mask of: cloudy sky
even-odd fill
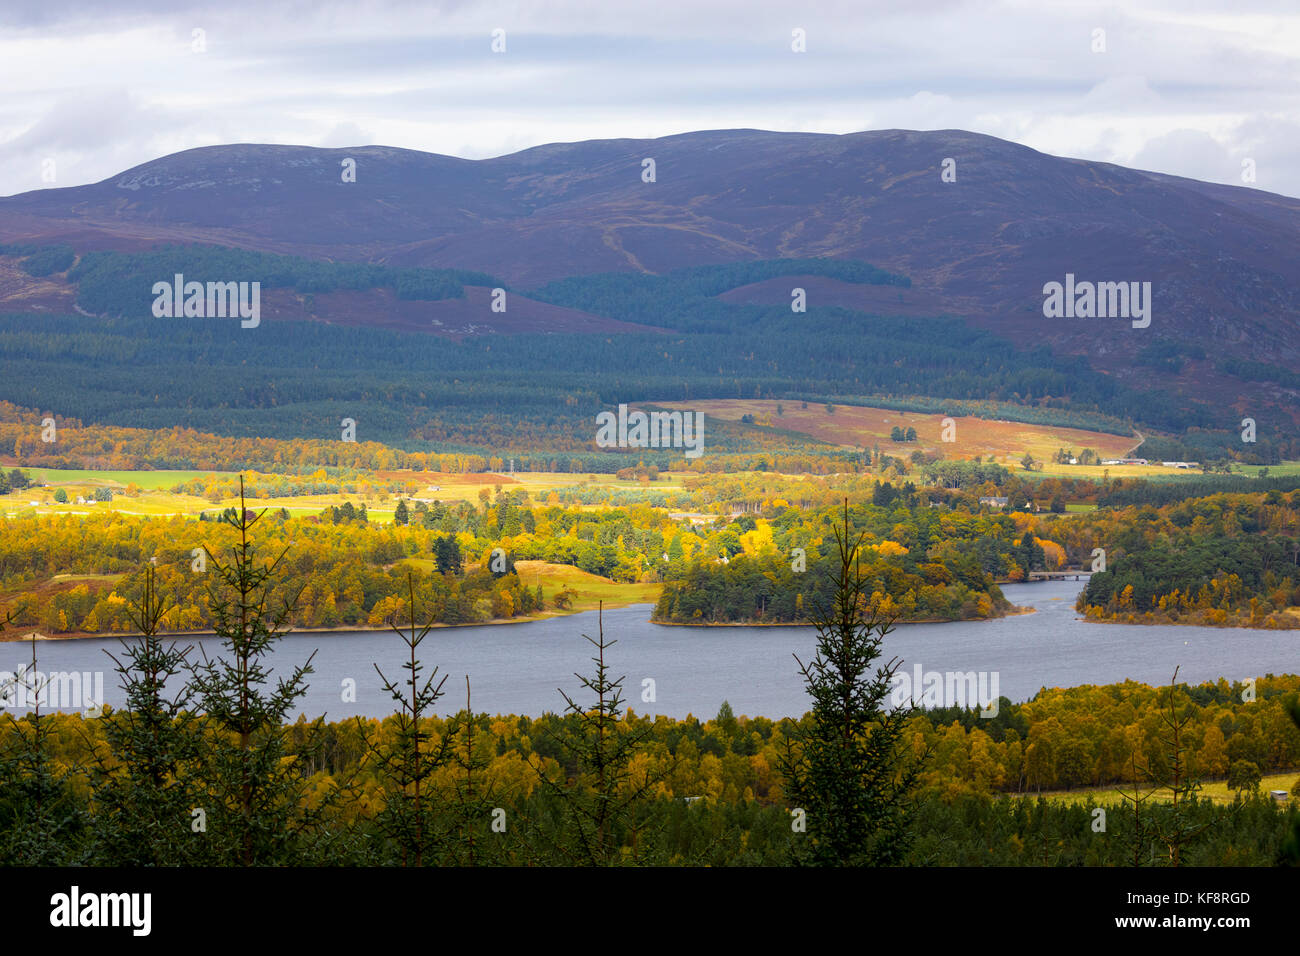
[[[1300,197],[1300,4],[1293,0],[1141,0],[1131,3],[930,0],[797,2],[769,0],[453,0],[449,2],[288,2],[245,0],[193,5],[181,0],[1,0],[0,25],[0,196],[53,185],[68,186],[98,181],[142,162],[189,147],[244,142],[346,146],[384,144],[481,159],[548,142],[665,135],[699,129],[752,128],[840,133],[880,128],[965,129],[1005,138],[1041,150],[1241,186],[1244,160],[1254,160],[1255,187]],[[804,31],[806,52],[792,50],[795,30]],[[491,50],[495,30],[504,31],[504,53]]]

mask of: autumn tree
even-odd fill
[[[885,865],[901,863],[907,853],[912,796],[922,761],[904,753],[903,728],[913,712],[912,704],[886,709],[894,673],[901,662],[896,658],[871,670],[894,621],[881,616],[873,604],[858,561],[865,533],[852,538],[846,499],[843,526],[834,528],[839,557],[834,590],[829,606],[815,607],[809,617],[818,634],[817,652],[807,665],[795,658],[814,706],[805,723],[791,729],[793,739],[781,761],[791,808],[803,812],[807,836],[796,834],[792,852],[795,863],[818,865]]]

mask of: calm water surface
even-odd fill
[[[1011,603],[1036,608],[1035,613],[990,621],[901,626],[885,639],[886,656],[902,657],[906,670],[997,672],[1000,693],[1016,702],[1030,698],[1042,687],[1114,683],[1129,679],[1151,684],[1167,682],[1178,665],[1180,680],[1198,681],[1300,672],[1300,630],[1280,631],[1084,623],[1073,609],[1073,599],[1082,585],[1066,581],[1004,586]],[[672,627],[649,623],[650,604],[605,611],[605,635],[618,641],[606,654],[613,676],[625,675],[624,696],[637,713],[711,717],[725,698],[736,713],[777,718],[802,714],[809,706],[792,654],[807,661],[815,649],[815,633],[810,627]],[[471,677],[475,712],[535,715],[565,709],[558,688],[584,701],[575,672],[591,674],[593,649],[580,635],[596,635],[597,615],[592,613],[512,625],[433,629],[420,647],[423,662],[449,677],[438,710],[451,713],[464,706],[465,674]],[[290,633],[272,659],[276,674],[317,651],[309,691],[300,709],[310,717],[383,716],[394,711],[373,666],[377,662],[389,678],[401,682],[403,645],[391,632]],[[120,651],[117,639],[37,642],[38,671],[103,671],[107,703],[120,706],[123,696],[103,650]],[[0,671],[13,672],[30,659],[31,643],[0,643]],[[187,640],[214,656],[223,651],[214,637]],[[356,703],[342,703],[342,688],[349,677],[356,682]],[[655,702],[643,702],[643,680],[654,680]]]

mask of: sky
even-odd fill
[[[1300,2],[1296,0],[1142,0],[1132,3],[936,0],[793,2],[766,0],[454,0],[450,2],[326,2],[129,0],[0,0],[0,195],[100,181],[135,165],[190,147],[249,142],[343,147],[380,144],[479,159],[546,143],[608,138],[648,138],[703,129],[747,128],[838,133],[875,129],[966,129],[1052,153],[1300,196]]]

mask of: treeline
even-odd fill
[[[0,495],[8,494],[12,491],[27,489],[32,484],[29,474],[15,467],[7,472],[0,468]]]
[[[84,424],[75,418],[55,417],[55,441],[42,440],[44,414],[0,401],[0,455],[16,457],[29,467],[104,470],[166,470],[227,471],[234,467],[278,473],[345,469],[353,474],[360,470],[380,471],[404,469],[450,473],[486,471],[494,461],[483,455],[408,452],[373,441],[343,442],[340,438],[294,439],[225,436],[179,427],[153,429]]]
[[[231,437],[177,427],[153,429],[84,424],[77,419],[55,416],[56,441],[43,441],[45,414],[0,400],[0,456],[13,456],[29,467],[102,470],[198,470],[229,471],[234,468],[303,475],[325,468],[329,477],[357,479],[359,470],[432,472],[458,474],[507,471],[512,461],[515,471],[616,474],[621,471],[648,474],[648,470],[719,473],[753,471],[821,475],[866,470],[862,455],[810,441],[788,440],[762,430],[753,442],[733,423],[709,419],[710,444],[716,448],[757,447],[747,452],[716,452],[697,459],[685,459],[680,452],[633,448],[625,452],[559,452],[479,453],[463,445],[456,450],[411,450],[374,441],[345,442],[338,439],[293,439],[258,437]],[[901,460],[879,457],[874,467],[906,466]],[[317,422],[323,431],[332,422]]]
[[[19,265],[22,270],[33,277],[42,277],[67,271],[74,263],[76,256],[71,246],[64,244],[45,246],[27,243],[0,244],[0,256],[11,256],[22,257]]]
[[[356,494],[361,487],[369,488],[371,483],[349,470],[341,480],[331,480],[323,468],[309,475],[264,475],[249,471],[241,472],[238,476],[213,474],[176,483],[167,490],[172,494],[204,497],[214,504],[237,496],[240,476],[245,480],[244,490],[247,496],[254,499],[337,494]],[[381,485],[389,488],[402,487],[400,482],[388,482]]]
[[[1241,428],[1222,430],[1203,430],[1193,428],[1175,436],[1148,435],[1134,454],[1154,461],[1171,460],[1199,462],[1203,469],[1221,467],[1234,463],[1254,465],[1273,465],[1300,456],[1300,438],[1290,432],[1290,424],[1283,424],[1283,430],[1261,423],[1255,441],[1248,443],[1241,441]]]
[[[25,269],[34,259],[51,272],[67,271],[67,279],[77,285],[77,304],[93,314],[128,316],[151,315],[154,282],[171,282],[175,274],[184,274],[186,281],[259,282],[263,289],[290,288],[301,294],[326,293],[343,290],[360,291],[382,287],[391,288],[400,299],[433,300],[464,297],[463,285],[502,286],[498,279],[483,273],[451,269],[395,268],[363,263],[338,263],[209,245],[167,245],[146,252],[88,251],[72,266],[72,250],[66,246],[45,248],[24,260]]]
[[[856,284],[887,285],[910,288],[911,280],[857,260],[784,258],[679,268],[662,275],[622,271],[593,274],[556,280],[529,293],[539,300],[628,321],[683,330],[711,331],[703,317],[727,315],[727,304],[714,301],[714,297],[735,288],[781,276],[816,275]]]
[[[257,350],[238,323],[161,321],[148,317],[152,283],[175,275],[244,277],[304,294],[388,286],[407,299],[459,297],[465,284],[501,284],[490,276],[456,270],[397,269],[358,263],[329,263],[202,245],[138,253],[90,252],[67,271],[79,285],[79,307],[100,317],[7,316],[0,354],[14,370],[0,385],[0,398],[96,422],[149,427],[182,425],[220,433],[307,437],[346,415],[365,422],[370,436],[387,442],[434,441],[480,453],[489,446],[515,458],[543,443],[550,450],[575,453],[592,448],[594,414],[620,402],[680,401],[695,398],[797,398],[854,402],[1095,428],[1124,434],[1136,407],[1146,425],[1179,433],[1164,446],[1156,436],[1145,453],[1178,458],[1225,458],[1263,464],[1300,454],[1300,437],[1274,430],[1244,450],[1236,437],[1237,420],[1221,410],[1160,390],[1134,391],[1044,348],[1027,351],[955,319],[873,315],[815,304],[796,316],[788,308],[724,302],[719,292],[779,275],[825,274],[845,281],[906,286],[907,280],[864,263],[839,260],[769,260],[677,270],[664,276],[616,273],[562,279],[532,293],[542,300],[670,330],[664,335],[491,335],[456,342],[431,335],[277,320],[256,329]],[[69,250],[19,246],[26,269],[66,269]],[[229,395],[224,383],[238,379],[242,386]]]
[[[1106,570],[1094,574],[1077,601],[1077,609],[1091,618],[1125,621],[1294,628],[1300,621],[1291,611],[1300,605],[1300,492],[1292,492],[1288,499],[1275,489],[1265,494],[1220,494],[1156,508],[1148,506],[1079,517],[1080,530],[1089,528],[1107,551]]]
[[[820,344],[824,378],[809,387],[791,383],[785,391],[762,396],[830,400],[831,396],[883,395],[886,400],[915,407],[928,395],[939,405],[973,402],[995,407],[1003,404],[1021,406],[1020,421],[1033,414],[1060,425],[1065,413],[1100,413],[1109,419],[1102,430],[1128,432],[1116,424],[1130,418],[1134,407],[1143,409],[1143,421],[1178,431],[1191,427],[1228,427],[1226,416],[1196,401],[1156,390],[1133,393],[1115,383],[1111,377],[1090,374],[1085,359],[1055,357],[1045,346],[1026,351],[958,320],[943,318],[911,319],[808,304],[808,312],[792,316],[788,306],[771,307],[728,303],[714,297],[729,288],[781,275],[822,274],[838,278],[836,260],[769,260],[743,264],[694,267],[656,276],[631,273],[604,273],[555,281],[531,293],[539,299],[615,318],[711,336],[739,333],[758,347],[754,356],[778,362],[781,342],[806,337]],[[868,355],[889,356],[889,363],[879,363],[849,380],[837,374],[839,366],[864,366]],[[863,263],[866,277],[845,280],[903,285]],[[876,398],[849,400],[877,405]],[[790,368],[792,355],[781,364]],[[768,331],[778,335],[765,342]]]
[[[643,505],[589,512],[577,507],[533,507],[523,491],[485,491],[478,505],[398,501],[395,523],[371,523],[364,504],[331,506],[318,517],[291,518],[284,510],[268,511],[262,542],[275,551],[290,547],[277,599],[303,591],[290,622],[308,628],[383,626],[394,607],[409,567],[434,595],[434,622],[460,624],[522,615],[555,606],[539,588],[522,586],[514,562],[532,560],[568,565],[621,582],[657,581],[675,565],[662,558],[669,551],[679,563],[717,541],[723,530],[695,533],[687,522],[675,523],[664,512]],[[140,569],[148,564],[176,603],[163,623],[170,631],[201,630],[213,625],[206,613],[206,554],[225,554],[230,546],[228,522],[107,514],[0,517],[0,592],[22,607],[16,621],[50,633],[127,631],[130,602],[141,586]],[[491,554],[499,549],[503,560],[494,569]]]
[[[1268,477],[1249,477],[1236,475],[1217,477],[1183,477],[1158,482],[1140,479],[1116,479],[1097,499],[1098,507],[1117,508],[1139,505],[1165,506],[1188,500],[1226,493],[1241,494],[1275,491],[1281,493],[1293,492],[1300,488],[1300,475]]]
[[[1008,469],[992,461],[985,463],[961,460],[942,460],[923,464],[919,468],[928,483],[950,488],[967,489],[987,483],[999,488],[1006,484],[1010,476]]]
[[[470,336],[459,342],[433,335],[282,320],[243,330],[238,322],[161,320],[131,310],[129,317],[9,315],[0,334],[0,356],[9,372],[0,383],[0,399],[97,423],[153,428],[188,427],[220,434],[324,438],[344,416],[358,421],[358,437],[391,443],[434,442],[452,449],[520,458],[524,454],[595,454],[595,414],[623,402],[772,398],[794,395],[875,395],[908,403],[928,394],[991,409],[1004,405],[1051,406],[1025,415],[1080,413],[1121,420],[1136,407],[1155,428],[1230,427],[1224,412],[1178,398],[1131,390],[1043,349],[1027,351],[955,319],[878,316],[814,304],[799,315],[782,306],[735,304],[704,294],[750,277],[731,266],[709,266],[683,276],[590,275],[545,287],[546,300],[661,326],[663,333]],[[142,280],[132,263],[88,256],[71,271],[96,269],[111,283]],[[725,428],[712,428],[704,455],[741,450]],[[180,252],[175,260],[146,260],[166,277],[187,267]],[[744,265],[764,274],[801,267],[779,262]],[[674,456],[635,454],[663,470]],[[368,266],[319,264],[322,269],[366,270]],[[787,446],[809,447],[806,440],[780,436]],[[761,430],[749,429],[743,439],[752,444]],[[81,306],[102,313],[107,301]],[[280,279],[293,280],[295,264]]]
[[[914,488],[880,502],[856,504],[847,511],[852,533],[867,535],[858,557],[865,582],[864,594],[881,614],[907,621],[989,618],[1010,608],[995,581],[1024,579],[1029,571],[1061,567],[1066,551],[1055,542],[1037,537],[1012,515],[968,512],[920,505]],[[655,611],[655,619],[675,623],[806,622],[814,608],[826,607],[832,593],[835,556],[827,547],[826,535],[836,509],[802,511],[773,504],[771,521],[744,514],[707,539],[695,560],[674,564],[669,550],[664,589]]]
[[[1023,705],[1002,699],[997,719],[958,709],[920,711],[907,722],[908,741],[930,753],[916,796],[906,865],[944,866],[1169,865],[1156,825],[1173,822],[1166,791],[1156,790],[1140,817],[1146,833],[1135,831],[1132,808],[1084,797],[1045,799],[1039,791],[1111,786],[1148,789],[1171,776],[1170,756],[1157,715],[1163,704],[1160,690],[1130,682],[1118,685],[1043,691]],[[809,720],[736,716],[725,701],[713,719],[622,716],[609,729],[620,741],[635,741],[613,773],[634,770],[615,792],[626,800],[641,779],[655,782],[631,817],[610,822],[608,863],[729,866],[789,864],[801,835],[793,830],[782,755]],[[422,865],[573,865],[576,833],[567,802],[547,781],[582,789],[594,787],[573,750],[585,729],[575,714],[491,715],[452,707],[448,715],[419,721],[433,765],[422,777]],[[31,717],[8,724],[0,748],[0,766],[9,784],[0,794],[0,838],[9,865],[239,865],[243,848],[218,823],[222,815],[209,808],[203,832],[196,832],[190,807],[220,808],[231,802],[199,747],[186,748],[167,799],[154,804],[153,837],[129,844],[120,837],[132,821],[119,789],[130,773],[115,728],[131,715],[111,710],[100,720],[65,714],[42,715],[45,795],[59,814],[59,840],[21,840],[13,828],[33,824],[32,782],[23,787],[13,764],[30,750]],[[410,727],[396,717],[285,724],[283,758],[310,813],[279,806],[280,840],[256,842],[254,862],[271,865],[413,865],[414,821],[376,755],[399,752]],[[1300,770],[1300,733],[1287,715],[1300,681],[1286,677],[1260,680],[1253,703],[1241,702],[1242,684],[1178,685],[1174,700],[1188,715],[1180,754],[1187,779],[1223,779],[1233,771],[1241,796],[1229,805],[1186,794],[1180,823],[1204,835],[1180,848],[1182,865],[1273,865],[1289,832],[1287,814],[1257,788],[1260,773]],[[410,826],[405,839],[394,838],[392,816],[405,806]],[[200,741],[210,720],[188,720],[183,730]],[[1108,808],[1105,831],[1094,829],[1097,806]]]
[[[1153,368],[1173,374],[1181,373],[1188,359],[1205,362],[1208,353],[1201,346],[1170,339],[1160,339],[1138,350],[1134,359],[1136,364]]]
[[[97,515],[0,519],[0,591],[18,611],[14,623],[50,633],[123,633],[131,630],[130,607],[143,588],[143,566],[152,568],[157,587],[173,601],[161,625],[169,631],[211,630],[214,622],[208,610],[211,558],[229,553],[233,538],[226,522]],[[528,615],[550,606],[540,588],[523,586],[511,560],[495,573],[470,535],[455,543],[457,561],[454,567],[435,560],[447,535],[424,528],[368,524],[364,509],[347,505],[326,510],[324,518],[287,519],[283,511],[268,511],[261,544],[278,554],[288,548],[283,575],[273,595],[276,602],[299,596],[289,623],[302,628],[384,627],[398,607],[409,570],[428,597],[433,622],[461,625]],[[53,581],[54,575],[71,575],[71,580]]]
[[[457,578],[461,572],[439,559],[439,548],[454,547],[467,565],[483,564],[497,548],[512,563],[531,560],[566,565],[619,582],[666,582],[659,619],[693,623],[747,620],[803,621],[815,601],[825,597],[826,542],[839,485],[755,477],[733,491],[717,479],[698,479],[719,486],[701,494],[729,501],[756,499],[751,513],[721,515],[702,525],[642,502],[587,511],[580,504],[534,503],[522,488],[483,489],[477,504],[398,500],[394,523],[374,523],[361,505],[330,506],[319,517],[291,518],[282,509],[268,513],[267,547],[283,548],[292,540],[285,591],[307,587],[292,623],[301,627],[381,626],[408,565]],[[219,553],[229,546],[222,523],[104,513],[87,516],[22,514],[0,520],[0,590],[26,602],[21,620],[55,633],[122,631],[139,568],[151,561],[178,604],[167,625],[176,631],[209,627],[203,612],[205,576],[193,570],[196,548]],[[854,528],[870,535],[863,562],[882,607],[914,620],[988,617],[1008,607],[994,581],[1023,579],[1030,570],[1059,567],[1066,561],[1066,548],[1046,537],[1048,525],[1025,515],[951,506],[911,487],[870,484],[871,498],[850,510]],[[543,596],[519,592],[513,576],[441,581],[437,622],[462,623],[540,610]],[[54,581],[56,575],[75,575],[83,580]],[[1072,545],[1086,555],[1090,539]],[[805,496],[787,502],[782,493]]]
[[[829,558],[818,558],[804,571],[781,555],[741,556],[720,566],[715,559],[697,559],[666,584],[652,619],[667,623],[807,623],[809,610],[816,605],[826,606],[833,592]],[[991,618],[1011,607],[991,580],[978,590],[954,578],[942,564],[928,564],[913,574],[882,559],[865,563],[862,571],[872,579],[874,605],[884,616],[898,616],[903,622]]]

